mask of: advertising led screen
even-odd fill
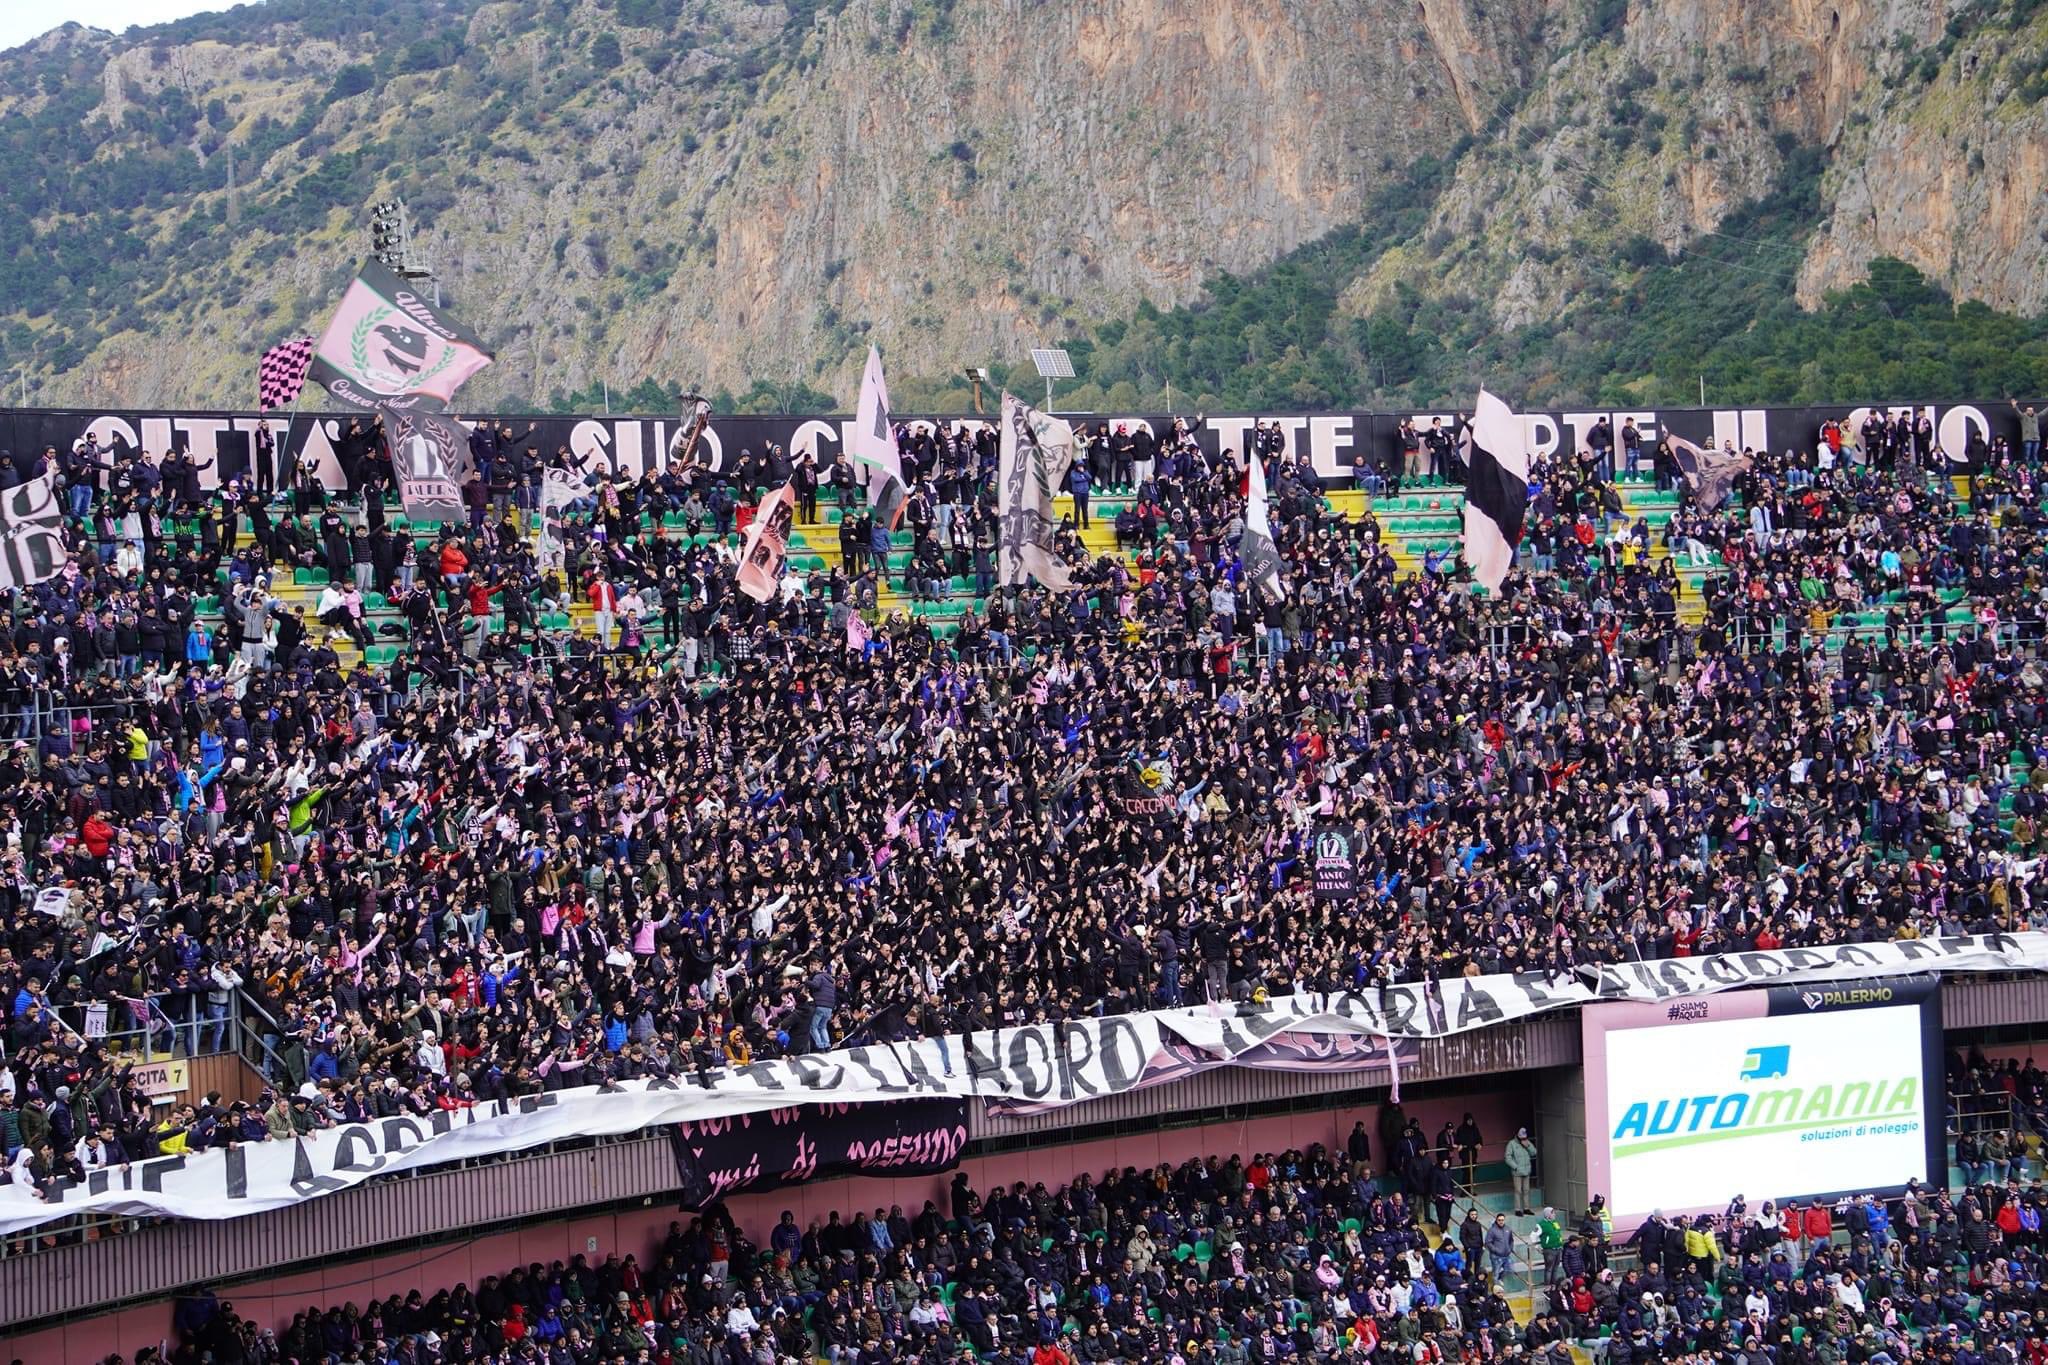
[[[1934,983],[1913,979],[1862,984],[1852,988],[1777,988],[1669,1003],[1602,1006],[1585,1010],[1590,1181],[1594,1193],[1605,1193],[1617,1223],[1634,1223],[1651,1212],[1717,1212],[1739,1193],[1751,1202],[1822,1197],[1868,1190],[1894,1190],[1942,1171],[1940,1032]]]

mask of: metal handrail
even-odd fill
[[[238,1026],[246,1014],[253,1014],[268,1027],[268,1035],[256,1027],[239,1027],[237,1053],[268,1080],[281,1083],[289,1074],[289,1068],[281,1054],[269,1041],[269,1036],[283,1036],[283,1028],[281,1022],[243,988],[236,988],[236,1014]],[[252,1044],[256,1056],[251,1056]]]

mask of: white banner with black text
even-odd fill
[[[1568,976],[1522,973],[1279,997],[1263,1004],[1200,1005],[779,1058],[714,1073],[708,1088],[688,1079],[569,1089],[415,1118],[401,1117],[321,1129],[295,1140],[252,1143],[92,1171],[83,1183],[53,1181],[40,1191],[19,1185],[0,1186],[0,1235],[83,1211],[219,1219],[266,1211],[352,1187],[375,1176],[527,1149],[551,1142],[821,1103],[857,1103],[949,1096],[1046,1109],[1116,1095],[1158,1081],[1153,1061],[1163,1049],[1195,1050],[1219,1064],[1287,1065],[1266,1045],[1281,1035],[1366,1035],[1398,1041],[1445,1037],[1555,1010],[1608,1001],[1660,1001],[1750,987],[1890,976],[2048,969],[2048,933],[2028,932],[1767,951],[1586,967]]]

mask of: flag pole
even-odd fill
[[[272,459],[280,462],[280,467],[273,470],[273,503],[279,495],[284,495],[289,503],[290,485],[296,476],[296,460],[291,451],[291,433],[303,401],[304,388],[303,384],[287,416],[285,431],[274,449]]]

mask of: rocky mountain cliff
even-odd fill
[[[0,60],[0,362],[38,403],[245,404],[257,349],[293,329],[316,327],[368,244],[367,205],[396,193],[409,202],[451,305],[495,344],[500,361],[465,390],[479,404],[540,401],[595,384],[820,390],[848,401],[870,338],[913,394],[934,399],[962,364],[1017,363],[1031,344],[1134,345],[1159,309],[1210,304],[1220,286],[1338,232],[1317,327],[1363,336],[1377,317],[1447,317],[1501,338],[1616,325],[1610,291],[1673,260],[1766,274],[1806,305],[1863,276],[1874,257],[1901,257],[1953,296],[2032,316],[2048,308],[2048,5],[2039,0],[1230,0],[492,0],[388,0],[376,8],[277,0],[118,36],[68,26]],[[1810,213],[1772,237],[1773,253],[1725,227],[1746,205],[1815,175]],[[1363,350],[1297,390],[1302,403],[1357,401],[1385,385]],[[1162,382],[1137,357],[1124,369],[1141,397]]]

